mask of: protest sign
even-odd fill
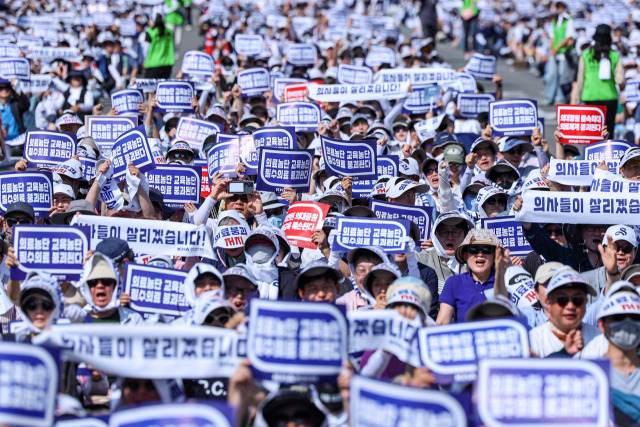
[[[111,99],[112,107],[118,111],[118,115],[129,114],[140,114],[139,109],[139,104],[144,103],[144,99],[142,91],[137,89],[122,89],[111,94]]]
[[[204,198],[208,197],[210,193],[210,188],[208,170],[207,159],[194,159],[194,166],[200,168],[201,172],[201,185],[200,196]]]
[[[109,427],[158,426],[203,427],[235,427],[234,409],[225,403],[208,401],[200,402],[178,403],[164,403],[132,407],[114,412],[109,419]]]
[[[590,191],[593,193],[616,193],[620,194],[624,193],[631,194],[638,194],[638,190],[640,187],[640,182],[629,180],[617,175],[601,170],[596,170],[590,185]]]
[[[249,234],[249,231],[247,227],[242,225],[229,225],[216,228],[216,233],[214,237],[214,246],[218,248],[231,249],[242,247],[244,247],[245,241]]]
[[[259,157],[257,149],[254,142],[252,133],[247,135],[240,135],[239,140],[239,161],[245,166],[245,170],[244,175],[257,175],[257,169],[259,162]]]
[[[156,166],[147,139],[144,124],[130,130],[117,138],[112,148],[110,157],[111,161],[111,167],[114,169],[112,179],[117,182],[125,181],[126,176],[126,172],[128,168],[128,164],[132,163],[143,173],[153,170]]]
[[[306,93],[309,82],[303,82],[301,83],[297,83],[289,84],[284,87],[283,94],[283,102],[292,102],[307,101]]]
[[[338,64],[337,78],[337,82],[341,84],[366,84],[371,83],[373,74],[372,70],[368,67],[345,64]]]
[[[530,274],[521,266],[512,266],[507,268],[507,272],[505,275],[506,286],[512,302],[519,308],[525,307],[529,307],[538,302],[534,280]]]
[[[0,348],[0,355],[2,375],[0,379],[0,390],[2,390],[2,399],[0,399],[0,421],[3,425],[45,427],[53,426],[54,420],[59,379],[59,371],[58,362],[50,352],[43,348],[35,345],[9,342],[3,342]]]
[[[155,314],[167,315],[173,318],[181,317],[190,308],[185,299],[185,286],[184,282],[188,272],[184,271],[131,263],[126,263],[125,270],[124,292],[131,297],[130,307],[145,317]]]
[[[421,121],[415,124],[414,128],[421,142],[425,142],[427,139],[434,138],[440,126],[445,115],[443,114]]]
[[[628,148],[635,147],[635,145],[623,140],[607,140],[595,143],[594,143],[584,147],[584,160],[616,160],[621,159]]]
[[[303,248],[317,249],[317,245],[312,242],[311,238],[315,231],[321,228],[330,206],[325,204],[313,202],[295,202],[291,204],[284,222],[282,229],[291,245]]]
[[[130,37],[137,37],[138,35],[136,27],[136,21],[133,19],[119,19],[119,23],[118,26],[120,35]]]
[[[214,61],[211,55],[205,52],[192,50],[185,53],[182,60],[181,69],[184,76],[191,77],[202,78],[206,79],[214,74]]]
[[[270,77],[274,80],[272,82],[272,88],[274,96],[274,100],[278,102],[281,100],[284,94],[284,89],[287,85],[291,84],[300,83],[306,83],[308,80],[301,78],[292,78],[278,77],[273,79],[273,72]]]
[[[262,53],[264,42],[262,35],[252,35],[236,33],[234,39],[234,49],[237,53],[246,57],[254,57],[258,56]]]
[[[408,97],[403,106],[403,112],[406,112],[410,114],[425,114],[431,110],[435,109],[437,101],[439,101],[441,97],[441,87],[437,85],[430,85],[414,91],[408,95]]]
[[[109,157],[111,153],[112,147],[118,138],[125,133],[130,131],[136,127],[138,121],[137,116],[85,116],[85,135],[92,137],[95,141],[103,156]]]
[[[270,148],[276,148],[293,150],[297,148],[297,138],[294,126],[289,126],[285,127],[269,127],[256,129],[252,134],[256,150],[263,147]]]
[[[237,77],[237,84],[241,87],[243,96],[247,97],[261,95],[266,91],[270,89],[270,79],[268,69],[256,67],[243,70],[238,72]]]
[[[107,422],[99,418],[89,417],[84,417],[82,418],[74,418],[58,420],[53,427],[108,427]]]
[[[244,356],[246,341],[234,331],[221,328],[185,325],[140,324],[130,328],[124,328],[119,324],[72,324],[74,325],[55,326],[38,336],[33,344],[53,344],[61,347],[65,358],[78,363],[85,363],[110,374],[129,378],[155,379],[178,378],[196,379],[210,377],[231,376]]]
[[[600,363],[580,359],[544,358],[546,359],[508,360],[480,360],[478,370],[478,377],[475,394],[478,398],[477,407],[480,418],[478,422],[485,425],[529,427],[540,426],[572,426],[605,427],[610,425],[610,390],[608,369],[602,367]]]
[[[452,376],[457,380],[476,378],[477,361],[483,359],[529,358],[529,338],[527,330],[524,325],[514,319],[498,319],[421,328],[418,333],[421,362],[434,373],[442,376],[443,382],[449,382]]]
[[[287,187],[293,188],[297,193],[304,193],[309,191],[312,174],[312,170],[314,155],[314,150],[293,150],[277,148],[260,148],[260,159],[259,172],[257,182],[257,191],[264,191],[275,192],[279,194]]]
[[[549,174],[545,177],[551,181],[567,185],[578,186],[589,186],[591,182],[596,169],[602,160],[598,159],[590,160],[560,160],[552,158],[550,162]],[[606,160],[606,164],[609,166],[609,170],[613,173],[618,174],[619,172],[618,166],[619,160]]]
[[[19,80],[19,87],[22,92],[31,93],[39,93],[48,91],[51,85],[52,79],[51,75],[47,74],[43,75],[31,75],[29,80]]]
[[[456,106],[460,113],[461,117],[472,119],[476,119],[480,113],[489,111],[489,104],[496,100],[494,94],[490,93],[475,94],[463,93],[459,93],[456,102]]]
[[[405,219],[380,219],[349,217],[337,217],[335,227],[337,234],[332,246],[337,250],[347,252],[355,248],[366,246],[376,246],[384,249],[387,254],[404,254],[407,250],[407,243],[406,238],[410,236],[410,221]]]
[[[205,138],[209,136],[223,131],[223,127],[217,123],[184,116],[179,119],[176,131],[176,139],[187,142],[192,149],[198,150],[202,150]]]
[[[492,230],[500,241],[503,248],[510,250],[510,256],[524,257],[533,250],[524,235],[524,233],[520,222],[514,220],[514,216],[506,216],[508,217],[490,218],[483,218],[481,222],[483,230],[484,229]]]
[[[391,155],[387,156],[377,156],[376,166],[377,170],[377,176],[380,177],[385,175],[393,177],[398,176],[399,166],[399,156],[395,155]],[[368,198],[376,183],[377,179],[368,179],[364,180],[353,180],[352,189],[352,198]]]
[[[378,71],[374,77],[373,83],[400,83],[409,82],[414,90],[430,85],[434,85],[447,86],[453,84],[457,76],[455,70],[444,68],[412,68],[408,69],[385,69]]]
[[[396,52],[392,49],[388,47],[377,46],[371,48],[367,55],[365,59],[365,64],[369,67],[377,67],[383,64],[389,64],[393,69],[395,66]]]
[[[377,151],[376,140],[348,141],[342,141],[321,136],[320,138],[326,173],[342,178],[349,175],[355,179],[377,179],[377,168],[376,163]]]
[[[317,50],[314,44],[308,43],[289,43],[286,47],[285,52],[287,63],[297,66],[313,66],[317,59]]]
[[[453,93],[456,97],[458,93],[477,93],[477,86],[476,81],[474,77],[468,73],[464,72],[458,72],[456,75],[456,80],[453,86]]]
[[[94,178],[97,172],[96,164],[98,160],[83,156],[79,156],[82,167],[83,178],[88,181]]]
[[[91,15],[91,17],[94,25],[100,28],[106,29],[112,27],[114,24],[114,15],[109,12],[97,12]]]
[[[186,81],[182,79],[136,79],[135,84],[130,84],[129,89],[133,89],[142,90],[143,93],[156,92],[158,83],[181,83]],[[212,88],[212,84],[205,80],[193,80],[189,82],[191,82],[194,86],[196,90],[208,90]]]
[[[9,58],[20,57],[21,53],[21,51],[19,47],[13,44],[6,44],[2,43],[4,44],[0,44],[0,58]]]
[[[216,144],[207,152],[208,172],[208,177],[213,177],[217,171],[223,173],[224,178],[235,177],[236,175],[235,170],[240,160],[239,156],[240,154],[239,139],[239,135],[230,134],[216,133]]]
[[[167,113],[193,113],[194,109],[191,105],[191,99],[195,96],[194,83],[187,81],[181,80],[176,82],[159,81],[156,86],[156,98],[158,106],[154,108],[154,112]]]
[[[8,79],[16,78],[20,80],[29,80],[31,73],[30,61],[25,58],[0,58],[0,77]]]
[[[253,299],[250,305],[250,315],[252,319],[260,319],[249,325],[247,341],[247,355],[251,363],[251,367],[256,377],[276,381],[282,384],[329,382],[334,382],[341,369],[342,362],[347,359],[347,323],[343,306],[321,303],[280,301]]]
[[[634,79],[629,79],[625,81],[624,95],[626,102],[632,103],[635,102],[640,102],[640,78],[632,78]]]
[[[136,254],[146,254],[180,256],[198,256],[210,258],[214,258],[211,242],[204,226],[196,226],[192,224],[139,219],[133,222],[127,218],[80,215],[72,219],[72,225],[86,225],[91,227],[91,249],[95,249],[98,243],[106,238],[113,237],[125,240]]]
[[[321,121],[322,116],[320,108],[317,104],[309,102],[292,102],[288,103],[281,103],[276,106],[276,119],[282,126],[294,126],[296,131],[307,132],[312,132],[317,130],[318,123]]]
[[[19,34],[18,39],[16,43],[19,47],[28,49],[34,46],[44,46],[44,41],[42,37],[34,36],[33,35]]]
[[[378,100],[382,99],[391,100],[406,97],[409,92],[410,82],[404,82],[402,83],[381,83],[359,84],[331,84],[321,85],[313,83],[308,85],[308,97],[313,100],[320,102],[364,101]]]
[[[19,201],[28,203],[34,210],[36,218],[49,218],[53,199],[53,181],[51,172],[23,172],[6,172],[0,173],[0,214],[4,215],[8,207],[13,203]]]
[[[477,79],[484,80],[492,80],[494,75],[496,74],[497,60],[495,56],[475,53],[469,60],[465,67],[465,71],[473,76]]]
[[[586,144],[596,141],[601,141],[603,128],[606,124],[606,106],[600,106],[590,105],[586,106],[572,105],[557,105],[556,110],[556,116],[561,136],[560,142],[563,144]]]
[[[376,214],[378,218],[385,219],[407,219],[418,225],[421,233],[421,240],[428,238],[430,232],[433,213],[433,207],[417,206],[411,206],[387,202],[374,199],[370,199],[369,206]]]
[[[355,374],[350,380],[349,403],[349,426],[354,427],[369,427],[424,426],[455,427],[466,426],[467,422],[464,410],[458,401],[448,394],[437,390],[429,390],[403,386],[387,382],[380,381]]]
[[[489,105],[489,121],[493,128],[493,136],[514,136],[531,135],[533,130],[537,125],[537,101],[528,99],[511,99],[491,102]]]
[[[45,62],[49,62],[55,59],[62,59],[71,62],[80,62],[82,58],[79,49],[68,47],[53,47],[50,46],[46,47],[31,47],[27,55],[30,58],[40,59]]]
[[[184,209],[184,204],[190,202],[196,205],[200,204],[201,175],[201,171],[199,167],[168,164],[166,165],[156,165],[155,169],[148,172],[147,175],[149,186],[158,190],[164,197],[164,202],[167,206],[178,209]]]
[[[38,130],[27,131],[24,148],[24,157],[27,161],[27,167],[43,168],[57,165],[66,161],[76,154],[76,136],[68,133],[54,131]]]
[[[10,33],[2,33],[4,34],[0,34],[0,42],[3,43],[15,43],[16,41],[16,39],[14,35]],[[24,33],[20,33],[19,36],[23,36],[25,35]]]
[[[45,272],[50,274],[60,281],[74,281],[79,279],[83,269],[83,264],[86,253],[90,247],[90,227],[73,227],[65,225],[48,225],[44,226],[30,225],[15,225],[13,229],[13,245],[15,249],[15,255],[19,262],[18,266],[11,269],[11,280],[24,280],[30,272]]]

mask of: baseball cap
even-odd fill
[[[396,280],[402,276],[400,271],[398,267],[394,264],[390,262],[384,262],[374,266],[364,278],[362,282],[365,290],[371,294],[372,294],[371,288],[374,280],[377,275],[383,274],[383,272],[387,272],[394,276]]]
[[[631,283],[624,281],[616,281],[611,287],[597,315],[597,319],[599,320],[605,317],[621,314],[640,314],[640,296],[633,285]]]
[[[276,209],[282,207],[288,207],[288,205],[281,202],[281,201],[274,192],[262,192],[260,195],[262,202],[264,210]]]
[[[364,247],[355,248],[349,251],[347,255],[347,260],[349,264],[353,264],[355,259],[362,254],[367,255],[373,256],[379,258],[383,262],[388,261],[387,255],[383,249],[379,247],[375,246],[362,246]]]
[[[414,305],[422,312],[425,318],[428,317],[428,313],[430,308],[432,297],[431,293],[422,280],[411,276],[405,276],[395,280],[387,290],[387,309],[391,309],[395,303],[402,303]]]
[[[493,181],[495,180],[495,174],[500,173],[508,172],[512,172],[516,174],[519,179],[520,175],[519,171],[510,163],[503,159],[500,159],[497,163],[492,166],[485,172],[485,176],[488,180]]]
[[[241,263],[226,270],[222,275],[226,282],[227,278],[234,277],[240,277],[245,279],[252,283],[254,286],[258,287],[256,280],[249,270],[247,269],[245,264]]]
[[[417,160],[411,157],[403,159],[399,162],[399,172],[405,175],[414,176],[412,175],[420,176],[420,168]]]
[[[68,207],[65,212],[56,213],[51,216],[51,222],[54,224],[65,224],[68,217],[75,215],[78,212],[85,215],[96,215],[95,210],[92,204],[88,201],[84,199],[79,200],[74,200],[70,202]]]
[[[414,190],[415,192],[420,193],[427,192],[429,189],[428,185],[413,181],[405,179],[392,179],[387,183],[386,190],[386,196],[389,198],[398,198],[404,193],[410,190]]]
[[[18,213],[22,213],[26,215],[33,221],[35,220],[35,213],[33,207],[26,203],[21,201],[12,203],[7,209],[4,218],[9,218],[13,214]]]
[[[536,271],[534,281],[535,284],[543,284],[547,282],[552,278],[556,271],[565,266],[562,263],[553,261],[540,265]]]
[[[518,317],[518,311],[513,302],[502,295],[497,295],[495,298],[486,300],[471,307],[465,317],[465,321],[479,320],[488,318],[489,317],[493,318],[498,317]]]
[[[352,116],[350,122],[351,126],[353,127],[357,121],[361,120],[365,120],[368,124],[368,117],[365,115],[361,113],[357,113]]]
[[[582,287],[589,294],[596,297],[598,294],[597,290],[593,286],[593,285],[579,275],[580,274],[569,266],[564,266],[556,271],[552,277],[547,287],[547,295],[556,290],[563,287]]]
[[[104,239],[98,243],[95,250],[100,253],[110,258],[115,262],[121,262],[125,257],[133,260],[134,255],[127,242],[123,240],[118,238],[109,237]]]
[[[71,186],[64,184],[54,184],[53,192],[54,196],[56,194],[63,194],[68,196],[73,199],[75,199],[75,195]]]
[[[106,260],[100,257],[94,257],[93,265],[91,271],[87,277],[86,281],[97,279],[111,279],[117,281],[118,279],[114,271]]]
[[[460,146],[456,144],[450,144],[445,148],[443,153],[445,161],[452,163],[460,163],[460,164],[464,163],[464,149]]]
[[[619,167],[624,167],[625,163],[632,159],[635,159],[640,158],[640,147],[631,147],[626,150],[624,154],[620,160]]]
[[[514,137],[501,137],[498,142],[499,152],[506,152],[517,146],[522,146],[521,148],[526,152],[533,152],[533,146],[530,142],[524,141]]]
[[[448,143],[452,143],[453,142],[458,143],[458,141],[456,137],[451,133],[447,131],[445,131],[436,134],[434,140],[434,147],[436,147],[444,145]]]
[[[628,266],[621,271],[621,274],[620,279],[626,281],[630,281],[633,277],[640,276],[640,264],[633,264]]]
[[[494,141],[490,140],[486,140],[481,137],[474,141],[471,147],[471,152],[475,152],[481,149],[486,147],[491,148],[494,152],[494,153],[498,151],[498,146]]]
[[[629,243],[635,247],[639,246],[638,245],[636,233],[632,228],[625,225],[614,225],[608,228],[603,238],[602,245],[605,246],[607,245],[607,236],[611,236],[614,242],[616,241],[623,240]]]
[[[52,172],[69,177],[69,178],[78,180],[83,178],[82,169],[82,164],[79,160],[71,158],[60,164],[52,168]]]
[[[303,270],[302,270],[294,282],[294,288],[299,289],[305,285],[310,279],[319,276],[329,276],[337,283],[341,281],[344,276],[340,271],[329,266],[326,260],[322,259],[311,261]]]

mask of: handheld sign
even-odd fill
[[[306,101],[306,92],[309,84],[307,81],[302,83],[289,84],[284,87],[283,96],[285,102],[289,102]]]
[[[558,105],[556,108],[556,113],[558,125],[561,135],[560,142],[564,144],[588,144],[595,141],[601,141],[603,128],[606,124],[606,106],[600,106],[590,105],[586,106],[570,105]]]
[[[387,156],[377,156],[376,166],[377,170],[377,176],[380,177],[386,175],[393,177],[398,176],[399,166],[399,156],[395,155],[391,155]],[[374,188],[375,183],[378,179],[369,179],[365,180],[353,180],[352,191],[352,198],[369,198],[370,193]]]
[[[187,142],[192,149],[201,150],[205,139],[209,136],[223,131],[223,127],[217,123],[183,116],[179,119],[176,131],[176,139]]]
[[[607,140],[596,143],[584,147],[584,159],[593,161],[596,160],[617,160],[622,158],[626,150],[631,147],[635,147],[635,145],[626,141],[618,140]]]
[[[225,178],[236,176],[235,170],[240,160],[239,136],[230,134],[216,133],[216,144],[207,152],[208,172],[209,177],[213,177],[216,172],[221,172]]]
[[[408,81],[403,83],[381,83],[359,84],[334,84],[322,85],[314,83],[308,85],[308,97],[313,100],[320,102],[364,101],[385,99],[389,100],[402,98],[408,95],[410,84]]]
[[[317,50],[314,44],[307,43],[289,43],[286,47],[286,52],[287,62],[295,66],[313,66],[317,59]]]
[[[489,104],[495,100],[495,95],[490,93],[476,94],[460,93],[457,98],[456,105],[462,117],[467,118],[474,119],[478,117],[478,114],[489,111]]]
[[[3,58],[11,58],[18,57],[21,55],[21,51],[19,47],[13,44],[0,44],[0,57]]]
[[[301,78],[290,78],[280,77],[273,79],[274,73],[271,73],[271,77],[273,80],[272,88],[273,87],[274,100],[278,102],[280,101],[284,94],[284,89],[287,85],[291,84],[300,83],[306,83],[308,80]]]
[[[0,77],[7,79],[16,78],[20,80],[29,80],[31,74],[30,61],[25,58],[0,58]]]
[[[325,164],[325,169],[328,174],[342,178],[349,175],[355,179],[377,179],[377,169],[376,162],[377,152],[375,140],[350,141],[342,141],[321,136],[321,141],[322,153]]]
[[[458,72],[456,80],[454,87],[454,95],[456,92],[463,93],[477,93],[477,87],[476,80],[471,74],[464,72]]]
[[[325,204],[313,202],[295,202],[291,204],[284,222],[282,229],[291,245],[304,248],[316,249],[317,245],[312,242],[311,238],[315,231],[321,228],[328,212],[330,206]]]
[[[259,56],[262,52],[264,43],[263,36],[259,35],[236,34],[234,38],[234,48],[237,53],[243,55],[247,57],[254,57]]]
[[[513,256],[524,257],[533,250],[524,235],[521,223],[519,221],[515,221],[513,216],[507,216],[509,217],[489,218],[482,218],[482,228],[492,230],[500,241],[503,248],[510,250],[510,255]]]
[[[51,85],[52,81],[52,77],[48,73],[43,75],[31,75],[29,80],[19,80],[19,87],[22,92],[33,93],[37,93],[44,92],[48,91]]]
[[[624,94],[626,102],[640,102],[640,78],[635,78],[633,79],[626,80],[625,85]]]
[[[407,219],[413,222],[419,227],[421,234],[421,240],[426,239],[430,232],[433,212],[433,207],[417,206],[412,206],[393,203],[378,200],[371,198],[369,204],[370,209],[374,211],[377,217],[383,219]]]
[[[230,249],[244,247],[247,238],[249,234],[249,231],[247,227],[242,225],[230,225],[228,226],[222,226],[217,228],[214,238],[214,246],[219,248]]]
[[[0,388],[3,393],[3,397],[0,401],[0,422],[4,425],[15,425],[41,427],[48,427],[54,424],[55,408],[59,379],[59,372],[58,361],[45,349],[36,345],[7,342],[3,342],[0,348],[0,360],[2,360],[2,375],[0,379]]]
[[[81,161],[83,177],[87,182],[94,178],[97,172],[96,163],[97,165],[97,160],[95,159],[83,156],[79,156],[80,161]]]
[[[206,79],[214,74],[214,61],[211,55],[205,52],[192,50],[185,53],[183,57],[181,68],[182,73],[189,77],[205,78]]]
[[[531,135],[534,129],[537,125],[537,101],[528,99],[511,99],[491,102],[489,105],[489,119],[493,129],[493,136],[514,136]]]
[[[52,131],[27,131],[24,149],[24,157],[27,161],[27,166],[39,168],[55,166],[66,161],[76,154],[76,136],[68,133]]]
[[[186,81],[182,79],[137,79],[134,84],[130,84],[129,89],[135,89],[142,90],[143,93],[156,92],[158,83],[178,83],[189,82],[193,84],[196,90],[208,90],[212,88],[212,84],[205,80],[196,80]]]
[[[241,135],[239,139],[239,153],[240,161],[245,165],[245,171],[244,175],[257,175],[257,169],[259,162],[259,157],[257,149],[254,142],[253,135],[249,134],[250,135]]]
[[[442,114],[437,116],[421,121],[416,124],[414,128],[421,142],[424,142],[430,138],[434,138],[437,132],[436,131],[440,126],[442,122],[445,115]]]
[[[137,116],[124,116],[120,117],[108,116],[86,116],[85,119],[86,136],[91,136],[95,141],[103,156],[109,157],[113,146],[117,139],[125,133],[130,131],[136,127],[138,121]]]
[[[200,403],[191,402],[187,403],[169,404],[165,403],[152,405],[136,406],[114,412],[109,418],[109,427],[155,426],[205,427],[232,427],[236,425],[233,408],[221,402],[204,401]]]
[[[405,219],[397,219],[391,220],[353,217],[338,217],[336,220],[336,227],[337,234],[334,244],[334,249],[347,252],[355,248],[366,246],[377,246],[383,248],[387,254],[399,254],[406,253],[407,247],[407,242],[405,239],[410,236],[410,221]]]
[[[314,155],[314,150],[292,150],[276,148],[260,148],[260,157],[259,172],[256,187],[258,191],[264,191],[275,192],[279,194],[287,187],[290,187],[299,193],[309,192]]]
[[[90,227],[73,227],[65,225],[49,225],[45,226],[27,225],[16,225],[13,229],[13,243],[19,263],[17,267],[11,269],[11,280],[24,280],[28,273],[42,271],[49,273],[60,281],[74,281],[79,279],[83,269],[83,264],[86,253],[90,247]]]
[[[200,202],[201,172],[200,168],[193,166],[188,166],[169,164],[164,165],[156,165],[155,169],[148,172],[147,176],[150,187],[155,188],[164,196],[164,204],[170,207],[179,209],[183,209],[185,204],[190,202],[198,206]]]
[[[243,96],[247,97],[261,95],[266,91],[270,89],[270,79],[268,70],[264,68],[250,68],[237,73],[237,84],[241,87]]]
[[[495,56],[489,55],[483,55],[476,52],[469,60],[465,67],[465,71],[473,76],[477,79],[486,80],[492,80],[496,72],[497,61]]]
[[[256,129],[252,134],[256,150],[263,147],[270,148],[276,148],[293,150],[297,148],[297,137],[295,132],[295,128],[291,126],[285,127],[269,127]]]
[[[339,64],[338,67],[337,78],[337,82],[341,84],[366,84],[371,83],[373,74],[372,70],[368,67],[344,64]]]
[[[134,114],[139,115],[139,105],[145,101],[141,90],[133,89],[124,89],[114,92],[111,96],[112,107],[116,108],[118,115],[129,114]]]
[[[538,426],[574,426],[605,427],[611,424],[609,372],[600,363],[580,359],[546,358],[544,359],[480,360],[476,388],[478,400],[477,407],[481,424],[495,426],[533,427]]]
[[[511,299],[514,304],[519,308],[526,307],[530,307],[538,301],[536,293],[534,280],[530,274],[521,266],[512,266],[507,268],[507,272],[505,275],[505,283]]]
[[[309,102],[292,102],[278,104],[276,108],[276,119],[282,126],[294,126],[296,131],[307,132],[313,132],[317,130],[318,123],[321,121],[322,116],[320,108],[317,104]]]
[[[195,96],[194,83],[192,82],[182,80],[177,82],[167,82],[161,81],[157,83],[156,98],[158,102],[158,107],[154,108],[154,112],[167,113],[171,112],[182,113],[193,113],[194,109],[191,105],[191,99]]]
[[[444,68],[414,68],[408,69],[384,69],[377,72],[373,81],[377,83],[398,83],[409,82],[414,89],[418,89],[430,85],[450,86],[456,81],[457,75],[455,70]]]
[[[347,323],[343,306],[322,303],[273,301],[258,299],[252,299],[250,306],[250,317],[259,321],[252,322],[249,327],[247,342],[247,354],[256,377],[288,384],[301,383],[334,382],[341,369],[342,362],[347,359]]]
[[[437,101],[441,98],[440,90],[442,89],[437,85],[430,85],[418,90],[416,90],[410,93],[403,107],[403,112],[411,114],[425,114],[431,110],[435,109]]]
[[[383,64],[387,64],[391,65],[391,69],[395,67],[396,52],[392,49],[387,47],[375,47],[370,50],[365,59],[365,64],[369,67],[375,67],[379,66]]]
[[[53,47],[31,47],[27,56],[30,58],[35,58],[43,60],[45,62],[53,61],[55,59],[62,59],[71,62],[79,62],[82,58],[79,49],[75,48]]]
[[[354,375],[351,379],[349,397],[349,418],[351,427],[391,427],[417,425],[424,426],[429,425],[441,427],[455,427],[466,426],[467,422],[464,410],[458,401],[448,394],[441,391],[419,389],[376,380],[358,375]]]
[[[52,172],[8,172],[0,173],[0,214],[4,215],[7,209],[12,203],[20,201],[28,203],[34,210],[36,218],[49,217],[53,199],[53,185]]]
[[[205,159],[194,159],[194,166],[200,168],[201,172],[201,185],[200,196],[205,199],[210,193],[210,188],[208,171],[207,160]]]
[[[125,180],[128,164],[131,162],[143,173],[153,170],[156,166],[147,139],[144,125],[141,125],[121,135],[115,142],[112,149],[110,157],[114,170],[112,178],[116,183]]]
[[[567,185],[578,186],[590,186],[597,166],[601,163],[602,159],[586,160],[559,160],[552,158],[550,162],[550,168],[547,178],[552,181]],[[612,173],[619,174],[619,160],[606,160],[606,163]],[[599,155],[603,153],[593,153]]]
[[[181,317],[190,308],[185,299],[184,282],[188,272],[184,271],[131,263],[127,263],[125,267],[125,278],[124,291],[131,296],[130,307],[145,317],[155,314],[169,315],[173,318]]]

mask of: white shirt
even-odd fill
[[[541,358],[547,357],[552,354],[564,349],[564,344],[552,331],[550,322],[545,323],[536,327],[529,332],[531,350],[537,354]],[[583,323],[582,324],[582,335],[585,347],[597,336],[601,334],[600,330],[593,326]]]

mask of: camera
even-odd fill
[[[228,193],[235,194],[253,194],[254,190],[254,185],[253,181],[247,180],[242,180],[238,181],[232,181],[228,183]]]

